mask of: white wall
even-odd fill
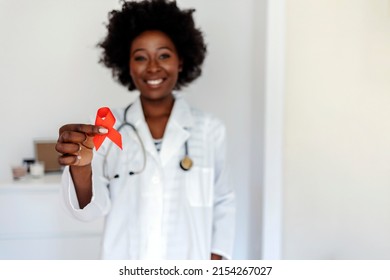
[[[11,180],[10,165],[28,157],[34,157],[33,140],[40,138],[57,138],[58,129],[63,123],[87,121],[100,106],[118,107],[129,103],[135,96],[112,80],[110,71],[97,64],[99,53],[95,45],[104,35],[107,12],[118,7],[118,0],[92,1],[51,1],[47,0],[25,1],[0,0],[0,34],[2,34],[0,48],[0,111],[10,122],[2,121],[2,130],[7,136],[1,138],[0,180]],[[260,202],[261,162],[260,158],[262,149],[260,144],[262,127],[263,64],[264,56],[263,52],[265,1],[247,0],[243,1],[223,0],[179,0],[179,7],[196,7],[195,16],[205,35],[209,51],[202,78],[185,90],[193,104],[213,113],[225,121],[228,129],[229,155],[231,167],[231,182],[237,188],[238,210],[237,237],[235,259],[260,258],[260,234],[261,208]]]
[[[7,131],[8,136],[0,138],[1,144],[0,179],[11,179],[10,164],[19,163],[26,157],[34,157],[33,139],[42,138],[50,138],[57,139],[58,129],[62,124],[70,122],[82,122],[89,119],[100,105],[118,106],[124,102],[127,103],[131,96],[119,86],[112,82],[111,75],[107,70],[97,64],[98,56],[98,50],[94,47],[104,33],[103,23],[106,19],[107,10],[117,6],[117,1],[9,1],[1,0],[0,5],[0,34],[2,34],[0,48],[0,71],[1,113],[10,122],[2,122],[3,131]]]
[[[361,0],[327,1],[296,0],[286,2],[287,35],[284,158],[284,181],[283,258],[290,259],[390,259],[390,76],[390,3],[386,0]]]

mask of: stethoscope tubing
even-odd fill
[[[129,175],[136,175],[141,173],[145,170],[146,166],[146,150],[143,142],[140,136],[136,127],[132,124],[127,121],[127,113],[130,108],[133,104],[129,104],[125,109],[124,111],[124,115],[123,122],[117,129],[118,132],[122,130],[125,126],[130,126],[134,132],[141,147],[142,152],[143,156],[143,163],[141,169],[136,171],[129,171]],[[185,144],[185,154],[184,158],[180,161],[180,166],[184,171],[188,171],[192,166],[192,161],[189,156],[188,147],[188,141],[186,141]],[[107,173],[106,169],[107,165],[107,160],[112,147],[112,143],[110,143],[105,156],[103,160],[103,173]],[[115,174],[114,178],[118,178],[120,176]],[[104,174],[103,174],[106,179],[110,178]]]

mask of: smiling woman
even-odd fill
[[[141,94],[140,96],[146,120],[149,126],[150,131],[154,139],[162,139],[174,101],[172,91],[177,82],[182,63],[179,57],[174,44],[166,34],[160,31],[145,31],[135,38],[131,45],[130,54],[130,75],[134,83]]]
[[[138,89],[140,97],[125,109],[114,110],[116,128],[121,127],[123,150],[112,150],[109,142],[104,142],[97,153],[93,148],[93,136],[106,133],[104,127],[84,124],[67,124],[61,128],[56,150],[62,154],[59,159],[61,164],[66,165],[63,178],[63,197],[68,210],[78,219],[87,221],[106,216],[105,232],[103,240],[102,258],[110,259],[231,259],[233,249],[235,210],[233,189],[228,183],[225,164],[225,126],[220,120],[189,105],[181,95],[172,93],[199,77],[206,50],[201,31],[195,27],[192,14],[195,10],[180,10],[174,1],[162,0],[146,0],[141,1],[123,1],[122,9],[110,12],[107,37],[98,45],[104,50],[100,61],[112,70],[114,77],[130,90]],[[179,162],[183,156],[192,158],[189,168],[181,168]],[[128,172],[142,162],[146,165],[141,172]]]
[[[129,70],[128,64],[130,53],[131,43],[134,43],[134,39],[142,33],[146,31],[160,31],[169,37],[177,53],[183,64],[174,88],[178,89],[189,84],[200,76],[202,71],[201,67],[205,58],[206,52],[206,47],[201,30],[195,27],[193,16],[195,9],[180,10],[177,6],[175,1],[143,1],[136,3],[133,1],[124,1],[123,6],[121,11],[112,11],[109,15],[109,22],[107,27],[110,32],[107,35],[99,44],[103,51],[100,62],[112,70],[114,78],[130,90],[135,90],[136,86],[132,80]]]
[[[162,99],[171,93],[176,84],[178,78],[178,74],[181,69],[181,65],[182,63],[179,57],[174,44],[169,37],[160,31],[145,31],[137,37],[134,40],[131,45],[130,54],[130,75],[135,85],[142,94],[142,98],[159,100]]]

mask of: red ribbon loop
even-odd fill
[[[116,130],[113,127],[116,121],[116,120],[110,109],[107,107],[101,107],[97,112],[97,114],[95,124],[96,126],[100,126],[104,127],[108,129],[108,133],[103,135],[95,135],[93,140],[96,150],[98,150],[102,144],[106,137],[107,137],[111,140],[122,149],[122,138],[120,133]]]

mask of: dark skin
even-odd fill
[[[161,139],[164,135],[165,130],[174,104],[174,99],[172,91],[177,81],[178,75],[181,70],[182,62],[171,39],[165,34],[159,31],[146,31],[133,40],[130,51],[130,60],[129,62],[130,74],[137,88],[140,92],[140,98],[146,122],[154,139]],[[62,154],[59,158],[59,163],[63,165],[69,165],[71,174],[75,187],[80,208],[82,209],[89,204],[92,198],[92,172],[91,163],[93,155],[93,136],[107,133],[106,128],[85,124],[68,124],[61,127],[59,131],[59,136],[56,147],[57,151]],[[210,259],[215,260],[219,260],[223,258],[219,255],[211,254]]]
[[[93,136],[106,133],[105,128],[86,124],[68,124],[61,127],[59,131],[59,137],[56,146],[56,150],[63,155],[61,155],[58,160],[61,165],[69,165],[79,203],[81,209],[85,207],[91,200],[92,196],[92,172],[91,163],[93,155]]]
[[[145,119],[148,125],[150,131],[154,139],[160,139],[163,137],[165,130],[167,124],[173,107],[174,100],[172,95],[158,102],[149,102],[141,97],[142,108],[143,108]]]
[[[146,121],[153,137],[158,140],[163,137],[166,126],[174,104],[174,99],[172,91],[177,82],[178,74],[181,68],[182,63],[178,55],[174,44],[164,33],[157,31],[146,31],[133,40],[130,51],[130,59],[129,63],[130,73],[134,83],[141,93],[140,97]]]

